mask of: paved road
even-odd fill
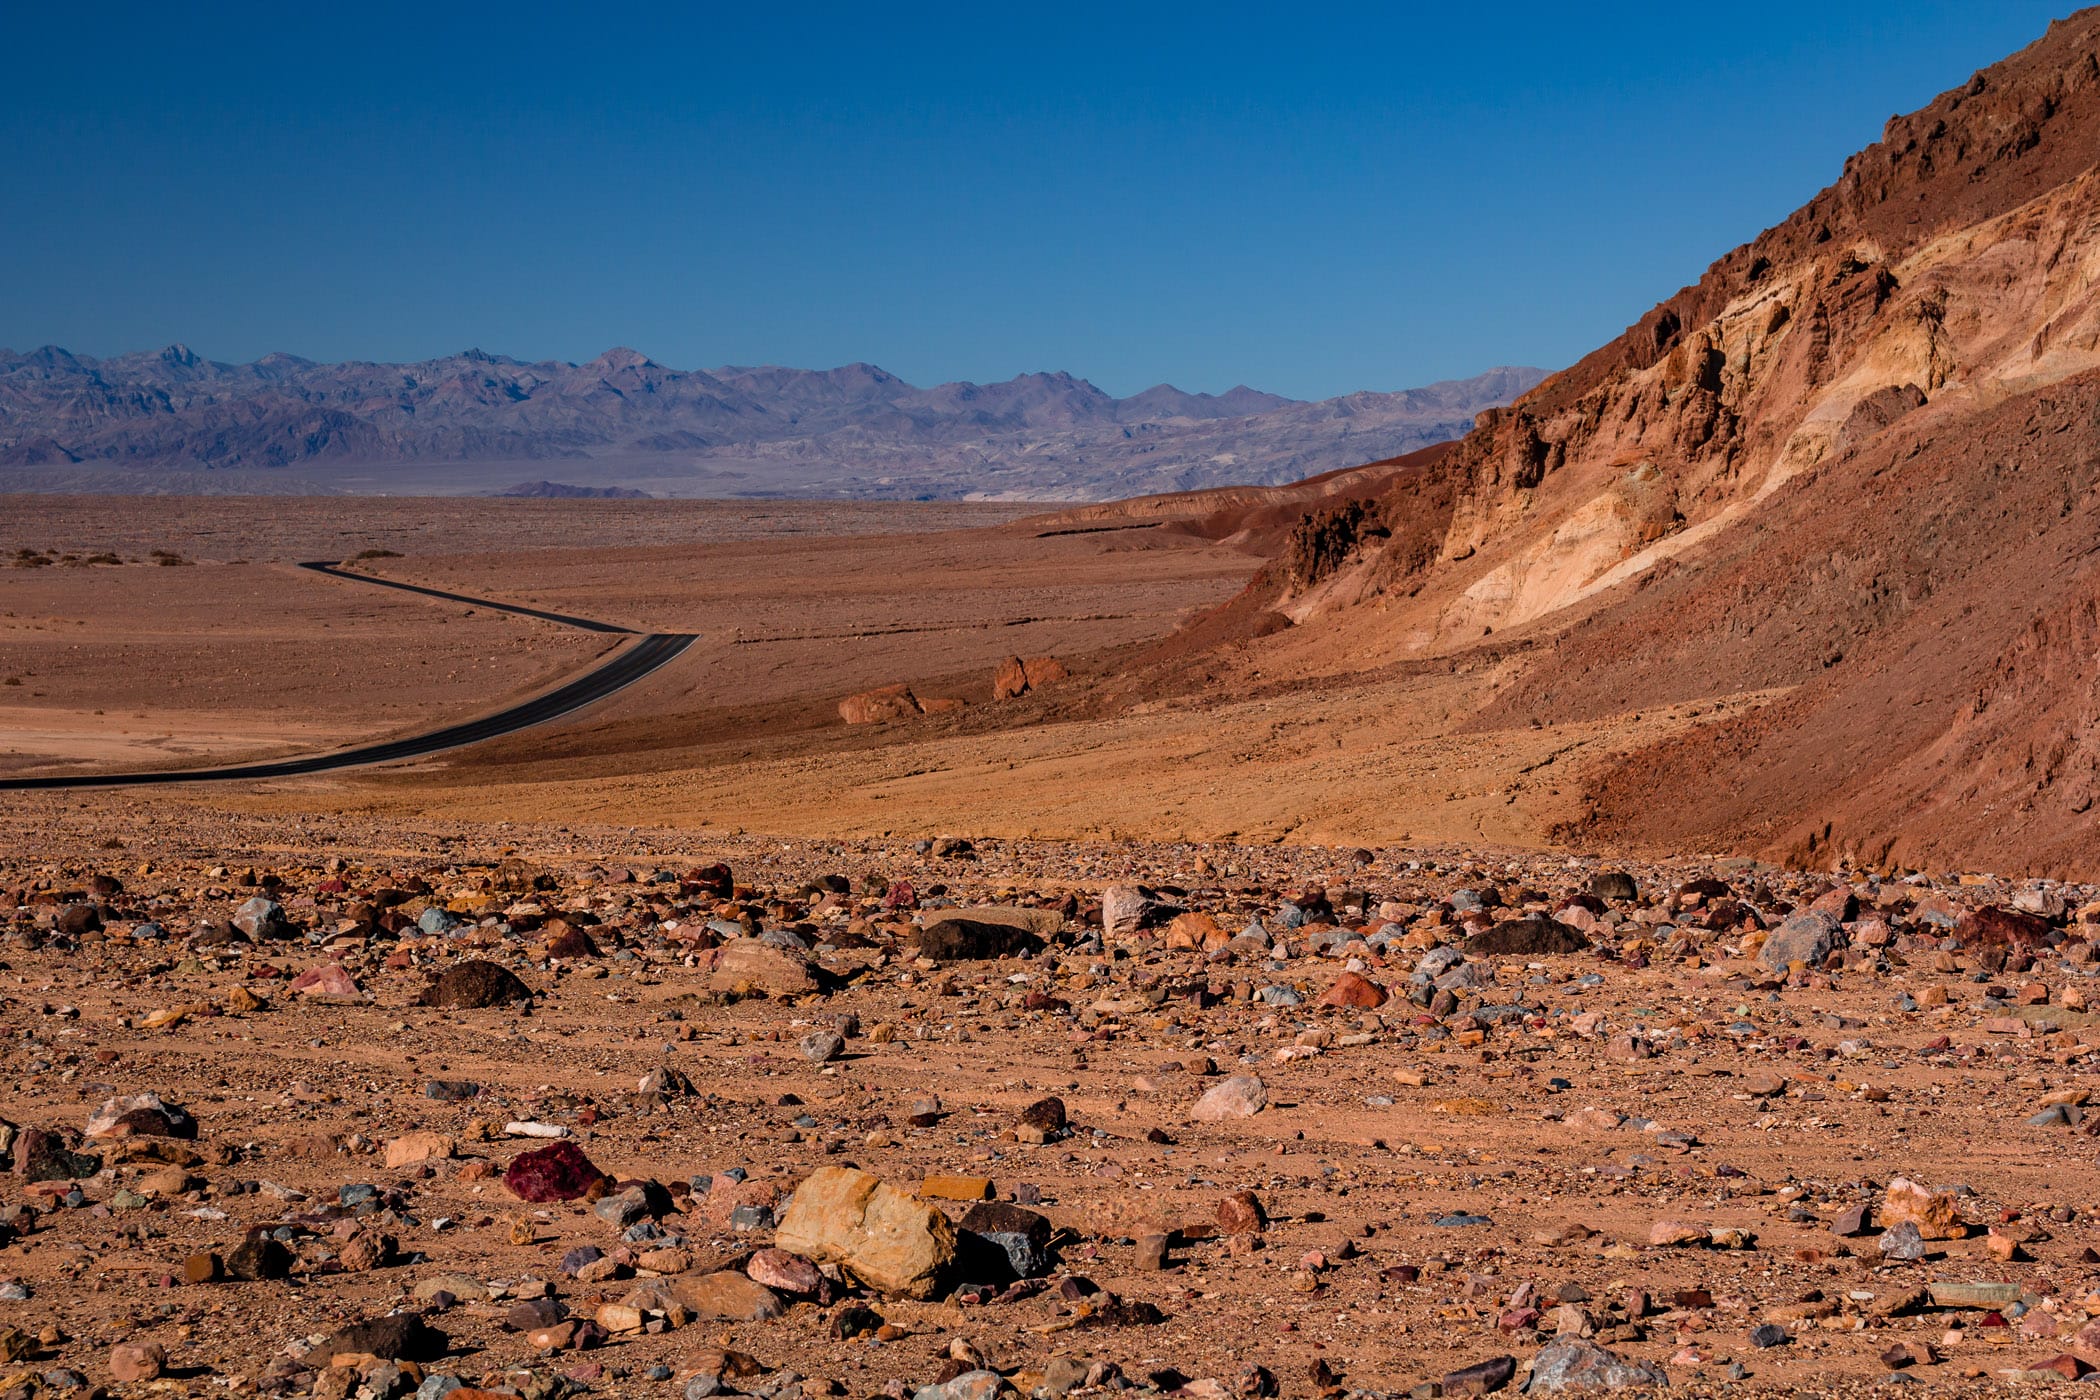
[[[336,577],[415,592],[485,608],[521,614],[587,630],[636,637],[601,664],[554,690],[494,714],[409,737],[316,756],[200,769],[134,773],[94,774],[0,779],[0,791],[141,786],[171,783],[247,781],[300,776],[425,756],[485,741],[568,715],[610,695],[653,672],[684,651],[697,637],[689,634],[640,634],[609,624],[365,576],[320,562],[300,566]]]
[[[592,632],[635,635],[631,629],[593,620],[489,600],[437,589],[372,576],[343,569],[332,562],[303,562],[298,567],[333,577],[390,588],[535,618]]]

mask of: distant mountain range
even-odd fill
[[[1480,411],[1507,403],[1543,378],[1543,371],[1506,367],[1417,389],[1303,402],[1240,387],[1218,396],[1162,386],[1120,400],[1068,373],[1027,374],[996,384],[951,383],[920,389],[870,364],[818,371],[771,367],[678,371],[621,348],[582,364],[525,361],[473,351],[416,364],[321,363],[279,353],[242,365],[213,362],[177,345],[100,360],[48,346],[25,354],[0,349],[0,489],[75,489],[101,474],[141,490],[164,472],[211,489],[214,474],[293,473],[320,491],[381,479],[393,489],[467,492],[518,481],[517,463],[562,463],[552,474],[581,483],[684,495],[1091,499],[1230,483],[1271,484],[1413,450],[1464,434]]]

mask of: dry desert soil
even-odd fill
[[[1627,860],[1549,846],[1588,766],[1757,698],[1622,713],[1603,723],[1467,731],[1509,663],[1476,656],[1339,669],[1300,638],[1189,649],[1174,639],[1242,593],[1265,547],[1148,522],[960,508],[272,500],[267,531],[234,528],[225,503],[34,498],[21,536],[48,562],[0,571],[23,682],[12,772],[109,770],[325,749],[491,710],[595,662],[618,637],[298,570],[304,559],[349,559],[371,576],[703,640],[659,673],[579,716],[415,764],[259,783],[6,794],[0,813],[0,1006],[12,1174],[0,1188],[0,1393],[552,1394],[989,1397],[994,1394],[1377,1395],[1593,1385],[1786,1394],[1918,1382],[1951,1392],[2084,1373],[2100,1342],[2100,1258],[2084,1092],[2100,889],[1942,874],[1800,874],[1745,859]],[[935,712],[848,726],[840,698],[901,681]],[[996,701],[993,676],[1010,656],[1058,656],[1071,675]]]

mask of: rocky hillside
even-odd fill
[[[2100,705],[2093,655],[2100,638],[2100,505],[2100,172],[2100,11],[2086,10],[1912,115],[1899,117],[1812,202],[1640,318],[1621,337],[1482,422],[1464,441],[1305,518],[1260,586],[1262,607],[1331,634],[1353,656],[1485,652],[1512,662],[1510,684],[1479,725],[1572,721],[1703,697],[1768,692],[1775,698],[1605,774],[1578,837],[1678,846],[1740,845],[1807,860],[2100,865],[2100,746],[2090,736]]]
[[[715,468],[742,474],[745,495],[962,496],[1085,500],[1238,481],[1277,482],[1447,440],[1469,429],[1476,414],[1533,386],[1542,372],[1507,368],[1419,389],[1303,403],[1241,387],[1215,397],[1162,386],[1120,400],[1069,374],[1030,374],[997,384],[954,383],[921,390],[869,364],[818,372],[778,368],[668,369],[631,350],[613,350],[583,365],[525,362],[475,351],[417,364],[323,364],[279,354],[243,366],[207,361],[182,345],[156,352],[95,361],[51,346],[24,355],[0,350],[0,469],[16,467],[21,483],[90,462],[139,469],[297,468],[318,482],[353,464],[564,460],[600,463],[600,473],[637,481]]]

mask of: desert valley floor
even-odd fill
[[[393,580],[702,640],[659,673],[570,719],[409,765],[266,783],[0,794],[0,1138],[0,1395],[137,1394],[840,1396],[1459,1394],[1663,1383],[1690,1394],[1858,1391],[1922,1381],[1948,1392],[2075,1380],[2100,1360],[2100,1184],[2086,1087],[2100,1032],[2100,888],[1951,871],[1791,871],[1726,853],[1600,851],[1562,839],[1590,764],[1767,700],[1754,692],[1572,724],[1470,728],[1510,666],[1475,649],[1404,665],[1303,627],[1265,647],[1181,648],[1182,628],[1238,596],[1261,559],[1139,514],[965,506],[16,498],[0,592],[6,774],[172,767],[324,750],[489,712],[597,662],[618,638],[298,570],[324,558]],[[840,700],[903,684],[912,712],[849,726]],[[993,699],[1008,661],[1046,656],[1069,674]]]

